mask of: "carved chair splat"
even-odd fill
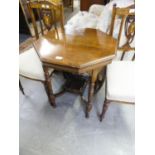
[[[41,34],[44,35],[45,30],[50,31],[51,31],[52,27],[54,27],[57,32],[57,25],[59,24],[61,28],[62,31],[64,31],[64,13],[63,4],[61,2],[59,3],[50,2],[46,1],[36,1],[32,2],[28,1],[27,3],[28,9],[32,20],[33,28],[34,26],[35,35],[36,39],[38,39],[40,34],[39,29],[40,26]],[[39,21],[39,24],[36,23],[38,22],[37,20],[34,13],[34,10],[36,10]]]

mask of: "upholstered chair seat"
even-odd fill
[[[25,77],[28,78],[35,80],[45,81],[45,78],[43,69],[42,64],[39,58],[39,57],[34,49],[35,48],[30,48],[30,49],[24,52],[19,55],[19,73],[20,75]],[[52,88],[54,93],[56,93],[60,92],[65,81],[64,77],[63,77],[62,73],[56,73],[52,75]],[[51,69],[49,69],[49,74],[50,74],[54,71],[51,67]]]
[[[44,73],[42,66],[42,64],[39,58],[39,57],[34,49],[35,48],[30,48],[30,49],[20,54],[19,59],[19,71],[20,75],[31,78],[32,79],[44,81],[45,80]],[[51,73],[55,70],[51,69],[50,72]]]
[[[115,100],[125,102],[135,102],[134,84],[134,61],[114,61],[109,65],[107,67],[107,93],[106,98],[109,100]]]

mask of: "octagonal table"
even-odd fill
[[[65,32],[61,32],[60,30],[56,31],[52,31],[46,35],[34,42],[34,46],[37,52],[38,53],[43,64],[44,71],[47,84],[47,90],[49,95],[49,99],[52,106],[55,106],[55,95],[53,94],[51,82],[50,77],[48,71],[49,67],[54,69],[72,73],[77,74],[89,73],[91,76],[90,85],[89,83],[88,100],[86,106],[86,117],[89,117],[89,113],[92,108],[92,99],[94,92],[94,87],[99,71],[108,64],[110,63],[115,56],[117,45],[117,41],[112,37],[100,31],[95,29],[85,28],[86,29],[70,30]]]

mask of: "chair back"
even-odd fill
[[[135,51],[135,47],[131,46],[132,42],[134,41],[135,33],[135,5],[132,5],[128,7],[124,8],[118,8],[117,9],[116,4],[114,4],[113,9],[112,16],[111,25],[109,33],[109,35],[113,36],[114,35],[115,27],[117,25],[118,30],[117,43],[117,48],[118,50],[123,52],[121,59],[122,60],[124,56],[125,52]],[[120,45],[121,37],[126,41],[122,44],[124,45]],[[135,53],[132,59],[133,61],[135,58]],[[116,25],[116,21],[119,21],[119,24],[117,24]]]
[[[30,15],[34,29],[36,39],[38,39],[40,33],[43,35],[44,35],[44,31],[46,30],[50,31],[54,26],[55,30],[57,30],[57,25],[59,24],[63,32],[64,30],[64,14],[63,5],[61,2],[59,3],[50,2],[46,1],[34,1],[32,2],[28,1],[27,4]],[[41,32],[39,32],[39,28],[41,31]],[[36,13],[36,14],[34,13],[35,11]],[[37,15],[37,19],[36,17]]]

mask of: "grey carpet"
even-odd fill
[[[135,106],[131,105],[112,103],[109,108],[103,121],[104,122],[99,122],[98,117],[98,113],[101,111],[102,103],[104,99],[104,86],[100,91],[94,98],[93,105],[93,109],[90,114],[90,118],[86,120],[84,113],[84,104],[82,104],[79,96],[77,95],[67,93],[62,96],[57,98],[57,108],[53,109],[49,104],[43,85],[39,82],[28,80],[24,78],[20,78],[26,94],[24,97],[20,91],[19,97],[20,99],[20,155],[134,155],[134,107]]]

